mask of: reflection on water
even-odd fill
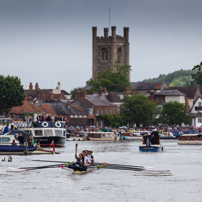
[[[1,190],[0,195],[0,201],[14,202],[33,201],[51,202],[54,201],[80,201],[84,202],[95,201],[150,201],[193,201],[201,201],[202,189],[202,174],[201,170],[202,162],[201,158],[202,146],[178,146],[176,140],[163,140],[164,151],[161,153],[140,153],[138,146],[142,143],[139,141],[99,142],[94,142],[88,141],[82,142],[78,142],[78,153],[85,149],[90,149],[94,151],[95,160],[99,162],[103,162],[142,166],[155,169],[152,171],[140,171],[104,169],[95,170],[85,175],[73,175],[72,170],[57,168],[51,168],[21,172],[6,172],[13,169],[9,167],[15,168],[36,166],[53,165],[54,163],[31,161],[39,159],[55,161],[73,161],[75,152],[75,142],[68,141],[65,148],[56,148],[57,151],[62,153],[58,155],[20,156],[13,156],[13,162],[5,162],[1,161],[4,157],[8,160],[8,156],[0,156],[0,176],[1,181],[0,186]]]

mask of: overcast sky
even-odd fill
[[[0,0],[0,74],[5,76],[9,75],[18,76],[26,90],[31,81],[34,87],[37,82],[41,89],[48,88],[55,88],[59,80],[63,89],[69,92],[76,87],[85,86],[86,81],[92,77],[92,27],[97,25],[97,32],[98,36],[104,36],[103,29],[109,26],[109,7],[110,9],[110,26],[116,26],[116,33],[123,36],[123,27],[129,27],[130,57],[130,64],[132,68],[131,77],[131,82],[140,81],[144,79],[153,78],[157,77],[161,74],[167,74],[182,69],[186,70],[191,69],[202,61],[202,0]]]

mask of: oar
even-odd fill
[[[75,148],[75,159],[77,159],[77,151],[78,143],[76,143]]]
[[[96,163],[94,164],[98,166],[101,165],[106,165],[106,167],[115,167],[128,168],[128,167],[131,168],[145,168],[142,166],[137,166],[131,165],[117,164],[101,163]]]
[[[98,166],[103,164],[107,164],[108,168],[110,166],[115,166],[128,167],[143,168],[145,167],[141,166],[136,166],[130,165],[118,164],[104,163],[95,163],[91,165],[94,166]],[[47,162],[51,162],[64,163],[64,164],[69,162],[63,161],[53,161],[45,160],[41,160],[37,159],[39,160],[31,160],[34,161]]]
[[[23,167],[18,169],[31,170],[43,169],[48,168],[57,168],[61,166],[63,166],[63,164],[56,164],[52,165],[41,166],[33,167]]]

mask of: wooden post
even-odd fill
[[[28,142],[27,133],[26,135],[26,139],[25,152],[24,151],[25,155],[27,155],[27,146]]]

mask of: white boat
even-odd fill
[[[125,139],[126,140],[142,140],[143,139],[143,135],[149,134],[152,132],[148,131],[137,131],[133,132],[124,132],[121,134],[121,138]]]
[[[0,134],[3,134],[3,131],[5,127],[7,124],[7,123],[11,124],[13,120],[10,118],[0,117]]]
[[[41,121],[36,121],[31,123],[21,122],[15,122],[13,123],[16,128],[26,132],[33,136],[36,141],[36,142],[40,142],[40,145],[43,147],[49,147],[53,141],[56,148],[57,147],[61,147],[65,146],[66,139],[66,135],[65,122],[59,121],[55,122]]]
[[[19,144],[19,142],[17,138],[17,135],[13,134],[10,130],[9,132],[4,134],[5,135],[0,135],[0,145],[11,145],[13,141],[14,139],[15,141],[15,142],[18,146]]]
[[[183,136],[182,134],[178,140],[178,145],[202,145],[202,134],[183,134]]]
[[[87,133],[86,133],[79,131],[71,131],[70,133],[66,133],[66,141],[85,141],[87,137]]]
[[[158,135],[160,135],[160,139],[176,139],[178,138],[174,135],[173,134],[172,132],[164,132],[160,134]]]
[[[108,141],[119,140],[120,138],[119,134],[118,134],[114,132],[89,132],[87,136],[87,140],[96,141]]]

